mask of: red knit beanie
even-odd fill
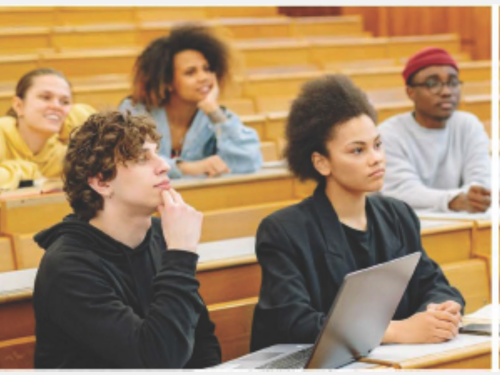
[[[443,49],[431,47],[427,47],[412,56],[408,61],[402,74],[406,83],[411,75],[416,72],[420,70],[429,66],[436,65],[449,65],[453,67],[458,71],[459,70],[456,62],[448,52]]]

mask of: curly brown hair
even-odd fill
[[[96,216],[97,212],[103,209],[104,203],[103,197],[90,187],[88,183],[88,178],[98,176],[104,181],[113,180],[116,176],[118,164],[124,164],[128,161],[136,161],[141,155],[142,147],[146,141],[156,142],[158,148],[161,136],[157,133],[155,124],[149,116],[133,116],[129,113],[125,114],[118,111],[110,111],[91,115],[82,126],[74,129],[71,133],[67,152],[63,164],[63,175],[64,189],[68,200],[76,215],[84,219],[89,220]]]
[[[153,106],[159,107],[167,103],[171,98],[166,86],[172,83],[174,72],[174,58],[176,54],[185,50],[194,50],[203,54],[209,64],[210,70],[216,74],[219,85],[222,89],[230,74],[230,65],[231,55],[229,47],[223,40],[215,34],[215,29],[203,25],[199,23],[185,23],[173,28],[168,36],[158,38],[150,43],[137,59],[134,66],[134,71],[132,100],[134,104],[142,103],[149,109]]]
[[[377,124],[376,111],[370,103],[365,93],[355,86],[348,76],[340,75],[327,75],[304,84],[298,97],[293,101],[286,125],[286,137],[287,143],[284,150],[284,155],[288,162],[289,169],[301,180],[313,179],[320,183],[325,179],[315,168],[311,159],[312,153],[317,152],[328,157],[326,144],[335,134],[334,130],[340,125],[364,114],[368,116]]]

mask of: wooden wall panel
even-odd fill
[[[341,15],[361,15],[364,20],[365,31],[370,31],[375,36],[394,36],[423,35],[449,33],[456,33],[460,35],[462,51],[467,52],[475,59],[491,59],[491,7],[341,7]]]
[[[336,16],[341,14],[341,7],[305,7],[296,6],[292,7],[278,7],[278,13],[286,16],[293,17],[323,16]]]

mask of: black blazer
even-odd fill
[[[264,219],[258,229],[256,240],[256,254],[262,269],[262,280],[259,301],[255,309],[252,330],[251,351],[281,343],[314,343],[339,289],[345,275],[358,269],[339,219],[324,191],[324,185],[320,184],[312,196],[299,203],[276,212]],[[411,208],[404,202],[380,196],[369,196],[366,202],[366,209],[372,219],[378,250],[384,262],[415,252],[422,252],[422,257],[393,318],[397,320],[405,319],[419,311],[424,311],[429,303],[439,303],[451,299],[465,307],[465,302],[458,290],[450,286],[439,266],[426,255],[421,243],[419,220]]]

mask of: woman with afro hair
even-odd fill
[[[228,46],[213,33],[212,29],[199,24],[187,23],[172,29],[170,35],[156,39],[144,50],[135,63],[132,96],[123,100],[119,109],[124,112],[129,111],[133,114],[148,114],[153,118],[162,137],[159,152],[170,164],[169,178],[179,178],[187,175],[196,176],[203,175],[213,177],[226,173],[250,173],[259,169],[263,163],[257,131],[243,125],[238,116],[218,103],[219,85],[223,85],[228,79],[230,70],[230,52]]]
[[[368,194],[382,189],[385,169],[385,154],[376,125],[376,113],[364,93],[345,76],[333,75],[323,77],[305,84],[297,99],[293,102],[286,127],[286,141],[285,156],[293,174],[302,180],[311,179],[318,183],[313,195],[299,203],[276,212],[264,219],[259,227],[256,238],[256,254],[262,269],[262,281],[259,299],[254,315],[251,344],[252,352],[279,343],[314,344],[346,274],[416,252],[421,252],[421,259],[383,338],[383,343],[425,343],[446,341],[456,336],[465,302],[459,292],[449,284],[439,266],[425,254],[421,241],[419,220],[411,208],[402,201]]]

